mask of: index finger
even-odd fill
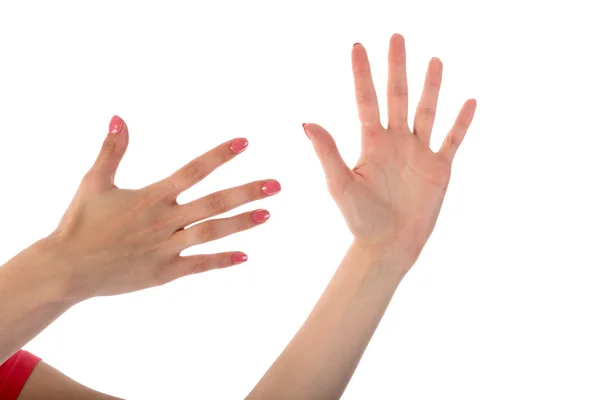
[[[453,126],[447,135],[438,152],[447,158],[451,162],[452,162],[459,146],[460,146],[473,119],[477,105],[476,99],[469,99],[464,104],[455,121]]]
[[[373,129],[373,127],[378,127],[381,123],[378,102],[375,88],[373,82],[369,60],[365,49],[360,43],[356,43],[353,47],[352,52],[352,64],[354,80],[356,101],[357,103],[359,118],[364,131]]]
[[[168,177],[161,181],[161,185],[165,186],[168,194],[176,197],[182,192],[190,188],[210,174],[220,166],[234,158],[237,155],[245,150],[248,145],[248,140],[244,138],[237,138],[219,145],[191,161]]]

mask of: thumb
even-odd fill
[[[112,118],[109,124],[109,131],[103,143],[99,154],[92,168],[94,178],[100,180],[103,185],[110,186],[114,186],[114,180],[117,169],[124,155],[128,145],[129,138],[127,125],[121,118],[115,115]]]
[[[342,158],[333,137],[323,128],[316,124],[303,124],[304,130],[311,141],[325,173],[329,188],[343,186],[350,177],[351,172]]]

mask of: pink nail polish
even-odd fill
[[[240,264],[247,261],[248,260],[248,256],[244,253],[239,252],[241,253],[236,253],[231,256],[231,261],[235,264]]]
[[[261,188],[262,192],[268,196],[276,194],[280,192],[281,190],[281,186],[279,182],[275,180],[269,180],[265,182],[264,182]]]
[[[310,137],[306,128],[306,123],[303,123],[302,126],[307,137],[312,140]]]
[[[248,145],[248,140],[244,138],[237,138],[230,144],[230,148],[232,152],[236,153],[240,153],[245,150]]]
[[[256,210],[252,215],[253,220],[257,223],[263,223],[267,221],[270,217],[269,211],[265,210]]]
[[[109,133],[112,134],[117,134],[121,132],[123,125],[123,121],[119,116],[115,115],[116,116],[113,116],[109,124]]]

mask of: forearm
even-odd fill
[[[359,361],[402,278],[414,262],[412,258],[398,251],[390,250],[383,251],[361,247],[354,243],[350,248],[324,293],[302,327],[281,355],[250,394],[248,399],[267,399],[274,398],[297,399],[335,399],[341,397]]]
[[[94,390],[79,383],[70,378],[41,360],[28,379],[17,400],[67,399],[88,400],[120,400],[120,398],[111,396]]]
[[[63,276],[63,262],[48,240],[42,240],[29,247],[10,260],[0,268],[0,365],[20,348],[27,343],[75,303],[71,300],[67,300],[65,282]]]

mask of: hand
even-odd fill
[[[408,105],[405,44],[403,36],[396,34],[391,37],[388,57],[389,69],[387,95],[389,120],[387,130],[381,124],[378,103],[366,51],[362,45],[356,43],[352,50],[352,61],[358,110],[362,133],[362,152],[357,164],[351,171],[345,164],[331,135],[323,128],[315,124],[304,124],[305,131],[311,140],[325,172],[329,191],[339,207],[357,243],[369,246],[403,249],[416,260],[434,227],[449,183],[452,161],[474,116],[476,102],[473,98],[465,103],[439,151],[434,153],[430,147],[430,141],[442,76],[442,62],[436,58],[430,60],[423,91],[416,113],[413,132],[409,129],[407,118]]]
[[[206,219],[233,209],[246,203],[278,193],[281,185],[275,180],[262,180],[217,192],[186,204],[177,204],[177,196],[201,180],[217,168],[243,151],[248,143],[246,139],[239,138],[222,144],[190,162],[167,178],[138,190],[119,189],[114,184],[114,176],[128,145],[128,127],[119,117],[113,117],[110,129],[96,162],[84,178],[73,200],[56,230],[47,238],[58,251],[65,267],[64,273],[68,276],[69,295],[81,299],[94,296],[121,294],[163,284],[186,275],[246,262],[247,256],[241,252],[184,256],[179,255],[185,248],[218,239],[263,224],[269,217],[267,210],[257,210],[222,219]],[[191,226],[202,219],[206,221]]]

